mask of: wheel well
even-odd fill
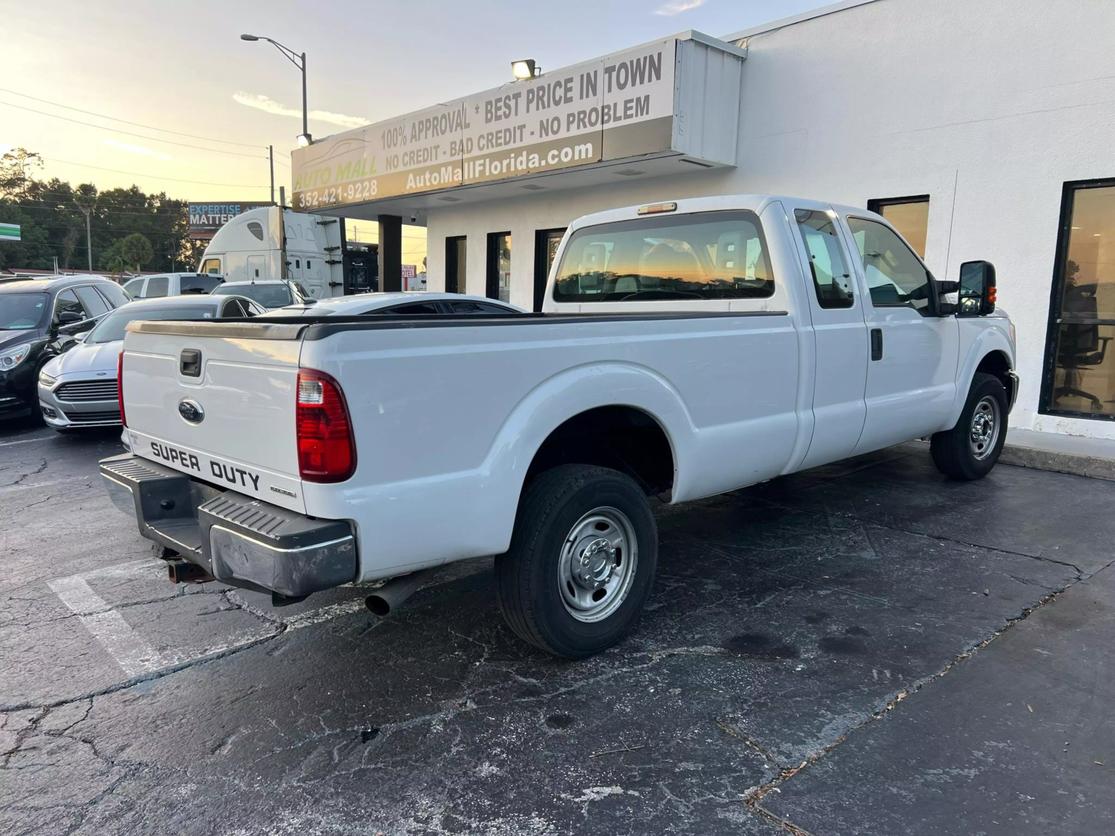
[[[976,372],[981,372],[995,376],[1002,384],[1007,393],[1008,403],[1012,401],[1012,388],[1014,384],[1009,374],[1011,367],[1007,357],[1002,351],[992,351],[983,358],[977,367]]]
[[[567,420],[550,434],[536,453],[527,472],[527,481],[544,471],[561,464],[591,464],[619,470],[634,478],[649,496],[672,490],[675,468],[671,445],[664,431],[654,418],[642,410],[627,406],[607,406],[586,411]]]

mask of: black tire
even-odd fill
[[[554,655],[567,658],[582,658],[598,653],[620,641],[636,625],[652,585],[656,569],[658,544],[657,528],[647,497],[634,480],[615,470],[589,465],[561,465],[539,475],[526,486],[519,508],[509,551],[495,559],[495,578],[500,609],[509,626],[522,639]],[[607,515],[617,510],[615,532],[626,532],[634,538],[634,548],[622,547],[597,555],[602,572],[617,576],[617,592],[607,592],[598,605],[590,600],[597,592],[575,587],[566,579],[568,594],[588,596],[588,606],[601,606],[600,620],[586,621],[593,613],[583,610],[580,618],[573,615],[561,586],[563,556],[591,553],[566,542],[580,525],[589,525],[585,539],[577,538],[578,545],[596,536],[595,531],[608,531],[607,522],[583,522],[598,509]],[[619,591],[625,585],[626,595]]]
[[[980,479],[990,472],[999,458],[1007,433],[1006,419],[1008,406],[1006,392],[1001,382],[994,376],[982,373],[975,373],[966,403],[956,424],[952,429],[934,434],[931,440],[931,452],[934,463],[940,472],[952,479],[967,481]],[[995,420],[998,425],[998,431],[992,442],[979,455],[973,448],[970,436],[976,411],[988,398],[993,399],[997,405]]]

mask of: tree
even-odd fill
[[[34,170],[42,167],[42,161],[40,155],[23,148],[15,148],[0,157],[0,197],[15,197],[24,193],[33,179]]]
[[[165,193],[147,194],[136,186],[99,191],[92,183],[74,185],[56,178],[41,180],[36,175],[42,163],[38,155],[26,149],[17,148],[0,157],[0,220],[21,225],[23,241],[0,243],[0,262],[9,267],[51,269],[56,257],[63,269],[84,268],[86,263],[86,221],[83,207],[89,209],[93,253],[100,269],[112,269],[109,264],[118,264],[117,269],[134,269],[136,254],[146,269],[170,270],[175,266],[196,266],[200,252],[189,238],[187,202],[167,197]],[[118,242],[132,234],[140,234],[152,249],[152,254],[144,256],[144,250],[124,256],[117,247],[109,258],[108,251]]]
[[[125,260],[126,264],[136,272],[140,272],[152,259],[154,255],[154,251],[150,241],[143,235],[139,233],[132,233],[121,240],[119,249],[121,257]]]
[[[128,269],[128,263],[121,251],[121,246],[122,238],[100,252],[98,262],[99,269],[115,274],[125,273]]]

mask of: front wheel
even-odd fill
[[[956,424],[952,429],[934,434],[931,440],[931,453],[935,464],[942,473],[953,479],[968,481],[979,479],[989,473],[999,458],[1006,436],[1007,397],[1002,383],[992,375],[977,372],[974,377],[965,406]]]
[[[499,606],[510,628],[524,640],[552,654],[568,658],[582,658],[601,651],[621,640],[636,624],[651,588],[657,564],[657,527],[646,496],[634,480],[619,471],[588,465],[563,465],[542,473],[525,488],[509,550],[494,561]]]

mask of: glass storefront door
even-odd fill
[[[565,232],[565,228],[537,230],[535,234],[535,253],[534,312],[541,312],[547,284],[548,274],[556,256],[557,249]]]
[[[1066,183],[1064,196],[1046,353],[1046,370],[1043,384],[1041,412],[1115,421],[1115,347],[1110,346],[1115,339],[1115,180]]]
[[[488,233],[487,269],[487,297],[505,302],[510,302],[511,265],[511,255],[512,237],[510,232]]]

